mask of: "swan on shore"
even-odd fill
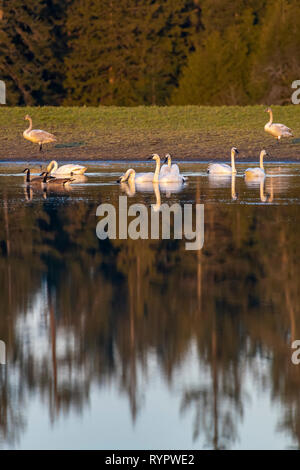
[[[26,114],[25,119],[29,121],[29,127],[23,133],[23,137],[33,143],[38,143],[40,151],[42,151],[42,145],[48,143],[54,142],[56,141],[56,137],[52,134],[42,130],[37,129],[35,130],[32,129],[32,120],[30,116]]]
[[[259,167],[249,168],[245,170],[245,175],[246,179],[263,178],[265,177],[265,173],[263,163],[263,159],[265,156],[269,156],[267,152],[264,150],[263,149],[260,153],[260,165]]]
[[[236,173],[235,160],[235,156],[240,152],[234,146],[231,150],[231,166],[227,164],[221,163],[213,163],[209,165],[207,171],[209,174],[218,175],[224,175],[229,174]]]
[[[50,175],[55,176],[68,176],[84,174],[87,169],[87,168],[81,165],[75,164],[66,164],[59,167],[57,162],[58,161],[52,160],[47,167],[47,171]]]
[[[271,135],[277,139],[278,144],[281,138],[282,137],[289,137],[293,136],[291,129],[284,125],[279,123],[273,123],[273,113],[271,109],[272,108],[268,108],[264,111],[269,112],[270,118],[268,122],[264,127],[264,130]]]

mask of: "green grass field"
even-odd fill
[[[231,107],[206,107],[202,106],[166,107],[139,107],[131,108],[109,107],[40,107],[26,108],[0,107],[1,140],[0,160],[19,159],[25,160],[36,159],[70,159],[74,160],[91,159],[143,159],[154,152],[161,154],[170,153],[179,159],[219,159],[228,160],[231,146],[239,147],[241,159],[257,160],[260,149],[266,148],[274,159],[291,160],[300,160],[300,106],[273,106],[274,121],[284,123],[293,130],[294,138],[285,139],[278,145],[275,139],[264,132],[264,125],[268,119],[268,114],[264,112],[265,106]],[[57,144],[46,145],[43,154],[39,153],[38,146],[24,140],[22,133],[29,123],[23,119],[27,113],[33,118],[33,128],[46,130],[55,134],[57,138]]]

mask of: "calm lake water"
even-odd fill
[[[184,187],[161,188],[159,193],[151,188],[120,186],[115,180],[129,166],[141,171],[152,171],[154,163],[88,163],[87,180],[65,189],[47,191],[25,188],[22,171],[27,163],[0,164],[0,258],[1,306],[0,339],[6,343],[7,365],[0,365],[0,448],[33,449],[260,449],[298,448],[300,440],[300,365],[293,365],[291,343],[300,337],[299,285],[300,273],[299,253],[300,225],[300,164],[266,163],[267,177],[263,183],[246,184],[242,175],[244,169],[254,164],[239,165],[237,178],[211,178],[206,173],[207,163],[180,163],[181,171],[190,178]],[[101,241],[96,236],[96,208],[100,203],[109,202],[117,205],[119,196],[128,194],[128,204],[141,201],[147,205],[162,203],[204,203],[205,237],[202,251],[185,251],[185,240],[121,240]]]

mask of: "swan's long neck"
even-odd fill
[[[153,182],[158,182],[159,180],[160,164],[160,158],[157,158],[156,161],[156,169],[154,175]]]
[[[32,130],[32,120],[29,116],[28,120],[29,122],[29,127],[27,128],[25,132],[28,133]]]
[[[268,124],[270,126],[273,122],[273,114],[272,110],[269,111],[270,117]]]
[[[232,170],[234,173],[236,169],[235,166],[235,153],[236,152],[232,151],[231,156],[231,164]]]
[[[57,170],[58,166],[57,162],[53,160],[54,161],[51,161],[47,167],[47,170],[49,173],[53,171],[54,173]]]
[[[28,169],[26,173],[26,182],[29,183],[30,181],[30,170]]]
[[[260,158],[260,167],[263,171],[264,170],[263,161],[263,157],[264,155],[261,151]]]
[[[171,156],[168,156],[168,167],[171,168]]]
[[[129,184],[135,183],[135,170],[131,169],[132,170],[129,170],[128,180]]]

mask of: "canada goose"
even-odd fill
[[[40,151],[42,151],[42,145],[47,143],[54,142],[56,141],[56,137],[54,135],[42,130],[32,130],[32,120],[30,116],[26,114],[25,119],[29,121],[29,127],[23,133],[23,137],[28,140],[34,143],[38,143]]]
[[[235,155],[239,153],[237,149],[238,148],[233,147],[231,150],[231,166],[227,164],[220,163],[210,164],[207,171],[209,174],[220,175],[224,175],[229,174],[236,173],[235,162]]]
[[[45,172],[41,173],[40,175],[36,177],[30,178],[30,170],[29,168],[25,168],[23,171],[23,173],[26,173],[26,180],[25,180],[27,184],[41,184],[44,180],[44,178],[47,173]]]
[[[293,136],[291,129],[284,125],[279,123],[273,123],[273,113],[271,109],[272,108],[268,108],[264,111],[269,113],[270,117],[268,123],[264,126],[264,130],[268,133],[277,138],[277,139],[278,144],[281,138],[282,137],[288,137]]]
[[[74,180],[71,178],[59,178],[53,177],[46,172],[44,172],[43,175],[44,175],[43,179],[43,183],[49,185],[65,185],[69,184]]]
[[[87,168],[81,165],[75,164],[69,164],[63,165],[60,167],[58,167],[58,163],[54,160],[52,161],[51,161],[47,167],[47,171],[50,175],[55,176],[68,176],[84,174],[84,173],[87,169]]]
[[[261,178],[265,177],[265,173],[263,164],[263,160],[264,156],[269,156],[267,152],[264,150],[263,149],[260,153],[260,165],[259,167],[249,168],[245,170],[245,176],[247,179],[256,178]]]

